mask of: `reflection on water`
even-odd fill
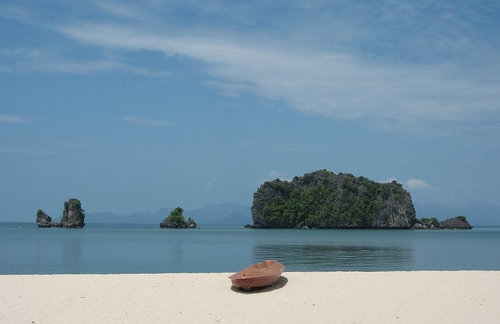
[[[275,259],[286,265],[288,271],[301,271],[313,269],[320,271],[361,270],[365,271],[388,270],[400,270],[411,269],[413,264],[413,253],[412,249],[392,246],[367,246],[345,245],[281,245],[263,244],[254,246],[253,255],[255,260]]]
[[[64,264],[69,264],[73,265],[76,269],[80,268],[82,261],[82,241],[77,238],[68,236],[64,238],[62,246],[62,254],[63,260],[62,260]]]
[[[500,270],[500,228],[475,228],[469,231],[350,230],[249,230],[237,227],[208,227],[195,230],[162,230],[156,225],[88,225],[82,231],[60,228],[40,229],[33,223],[19,225],[0,222],[0,274],[57,273],[150,273],[173,272],[236,272],[249,264],[269,259],[275,259],[283,263],[289,271],[356,271],[425,270]]]

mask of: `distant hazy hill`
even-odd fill
[[[159,223],[168,216],[169,212],[174,209],[164,208],[155,213],[150,213],[144,212],[136,213],[125,215],[116,214],[111,212],[105,212],[87,213],[85,219],[85,223],[104,223],[119,224],[117,223],[126,224],[148,224]]]
[[[249,206],[234,204],[219,204],[215,205],[210,205],[203,208],[186,211],[183,212],[186,218],[192,217],[199,225],[243,225],[251,223],[251,215]],[[164,208],[154,213],[143,212],[126,215],[121,215],[109,212],[88,213],[85,218],[85,223],[101,223],[124,224],[158,224],[165,219],[174,208]]]
[[[483,225],[493,225],[500,226],[500,206],[496,206],[483,203],[472,204],[464,207],[453,207],[436,204],[423,204],[415,203],[416,214],[418,218],[433,217],[442,220],[460,215],[465,215],[470,224],[474,226]],[[192,217],[200,225],[244,225],[252,222],[250,206],[234,204],[218,204],[183,212],[186,217]],[[130,224],[134,223],[141,224],[158,224],[175,208],[164,208],[154,213],[137,213],[126,215],[120,215],[108,212],[90,213],[86,214],[85,223],[115,223]]]
[[[245,225],[252,222],[250,206],[235,204],[218,204],[206,206],[206,207],[185,212],[185,216],[193,218],[199,225]]]
[[[421,204],[415,203],[415,207],[418,218],[424,218],[435,217],[440,220],[461,215],[465,216],[471,225],[475,226],[484,225],[491,225],[500,226],[500,206],[496,206],[484,203],[476,203],[462,207],[452,207],[436,204]]]

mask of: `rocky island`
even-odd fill
[[[44,212],[40,208],[37,212],[36,216],[36,220],[38,227],[53,227],[76,228],[81,228],[85,226],[84,220],[85,218],[85,212],[81,207],[81,203],[78,199],[72,198],[65,202],[61,222],[54,222],[51,217]]]
[[[424,218],[417,220],[413,227],[415,229],[472,229],[472,226],[468,222],[465,216],[458,216],[456,217],[447,219],[443,221],[440,221],[435,218]]]
[[[417,219],[415,209],[410,194],[396,180],[389,183],[379,183],[363,177],[356,177],[352,174],[342,173],[336,174],[326,170],[321,170],[305,174],[301,177],[296,177],[291,181],[275,180],[266,182],[260,186],[254,196],[253,204],[251,209],[253,224],[246,227],[259,228],[345,228],[380,229],[393,229],[430,228],[425,221]],[[435,228],[467,228],[465,216],[460,226],[454,221],[449,220],[442,222]]]
[[[61,227],[61,223],[54,222],[50,216],[43,211],[44,210],[39,209],[37,212],[36,216],[36,220],[38,227],[45,227],[43,228],[50,227]]]
[[[169,216],[160,223],[160,227],[163,228],[173,228],[178,229],[193,228],[197,228],[197,224],[196,223],[192,218],[188,218],[187,222],[182,213],[183,213],[183,209],[179,207],[176,207],[169,215]]]
[[[77,199],[72,198],[65,202],[64,203],[64,207],[63,214],[61,222],[61,226],[67,228],[81,228],[85,226],[84,220],[85,216],[85,212],[81,207],[81,202]]]

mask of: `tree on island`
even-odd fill
[[[186,223],[186,220],[182,213],[183,213],[184,210],[180,207],[177,207],[170,213],[167,219],[172,223],[177,226],[181,226]]]
[[[180,207],[178,207],[173,210],[165,220],[160,223],[160,227],[163,228],[196,228],[197,226],[196,222],[193,219],[189,218],[187,222],[185,218],[182,214],[184,210]]]

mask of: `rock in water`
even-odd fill
[[[467,221],[465,216],[456,216],[458,217],[451,218],[441,222],[440,224],[442,228],[447,229],[472,229],[472,227]]]
[[[37,212],[36,216],[36,220],[38,227],[59,227],[62,225],[59,223],[53,222],[51,217],[42,210],[40,208]]]
[[[67,228],[81,228],[85,226],[84,220],[85,216],[85,212],[81,207],[81,202],[77,199],[72,198],[65,202],[64,203],[64,207],[63,214],[61,222],[61,226]]]
[[[192,218],[188,218],[187,224],[187,228],[197,228],[197,224]]]
[[[160,227],[163,228],[173,228],[177,229],[192,228],[197,228],[197,224],[196,223],[193,219],[189,218],[187,222],[186,221],[182,213],[183,213],[183,209],[179,207],[177,207],[171,212],[167,218],[160,223]]]
[[[321,170],[293,178],[290,182],[277,179],[273,181],[266,182],[255,192],[252,208],[253,227],[282,228],[411,228],[417,220],[414,206],[410,195],[396,180],[389,183],[379,183],[363,177],[356,177],[350,174],[339,173],[338,175],[326,170]]]
[[[441,224],[436,218],[432,217],[433,218],[426,218],[418,219],[417,222],[413,225],[413,229],[442,229]]]
[[[423,218],[419,220],[414,224],[413,228],[416,229],[472,229],[472,226],[468,222],[465,216],[459,216],[447,219],[443,221],[439,221],[435,218]]]

